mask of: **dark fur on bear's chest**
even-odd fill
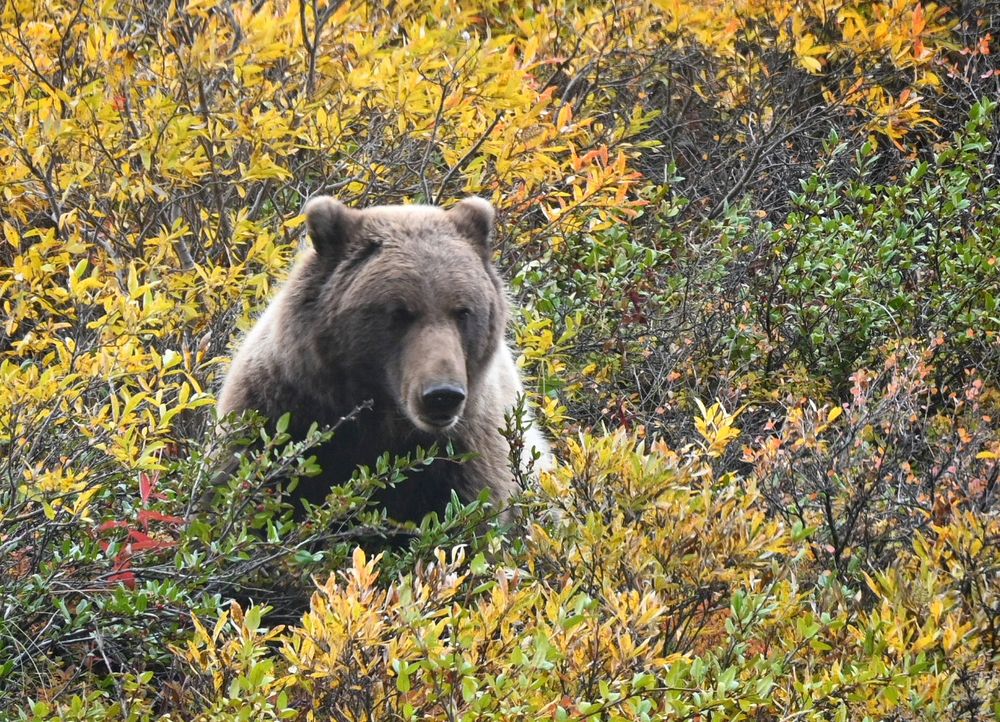
[[[415,432],[407,434],[405,440],[388,438],[385,431],[385,401],[375,400],[370,408],[335,410],[313,402],[308,411],[302,407],[290,420],[288,431],[295,441],[305,438],[313,421],[323,427],[336,427],[333,439],[311,449],[322,471],[316,476],[302,478],[292,495],[297,513],[301,513],[301,499],[316,505],[323,503],[331,487],[347,482],[360,465],[374,470],[377,459],[385,453],[398,457],[413,455],[418,448],[429,449],[436,441],[429,436]],[[400,522],[418,522],[430,512],[443,513],[455,490],[465,502],[465,470],[460,462],[447,459],[438,459],[427,465],[407,471],[405,480],[395,486],[376,493],[374,500],[393,519]],[[453,449],[455,453],[465,453],[456,442]],[[438,442],[439,455],[446,451]]]

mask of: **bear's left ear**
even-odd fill
[[[330,196],[317,196],[308,201],[304,209],[308,232],[317,254],[337,262],[341,259],[349,243],[357,236],[363,212],[348,207]]]
[[[472,196],[463,200],[450,209],[448,213],[459,232],[473,242],[488,263],[492,254],[491,238],[494,227],[495,212],[493,206],[484,199]]]

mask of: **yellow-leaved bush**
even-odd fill
[[[789,2],[765,0],[714,0],[710,2],[689,2],[685,0],[656,0],[656,5],[664,12],[669,29],[710,49],[722,60],[728,91],[718,101],[735,108],[744,104],[752,93],[752,87],[770,72],[763,55],[776,51],[789,53],[802,69],[821,78],[845,64],[852,66],[848,78],[834,76],[824,92],[829,105],[864,115],[867,129],[901,146],[907,133],[937,123],[933,115],[922,104],[922,93],[936,93],[942,84],[939,74],[948,68],[949,52],[958,46],[951,32],[958,22],[944,5],[911,0]],[[905,71],[910,80],[904,89],[895,88],[899,75],[893,73],[891,82],[884,82],[880,69],[882,65]]]
[[[643,129],[647,113],[637,107],[625,127],[612,127],[562,101],[540,76],[558,60],[545,54],[564,27],[529,7],[513,8],[496,24],[486,14],[439,1],[379,9],[360,3],[200,3],[119,7],[106,3],[17,1],[3,7],[0,74],[0,191],[3,207],[2,300],[0,441],[22,447],[14,466],[26,475],[25,492],[65,484],[71,494],[84,488],[92,469],[68,459],[57,461],[30,440],[50,423],[117,464],[140,470],[157,471],[190,429],[203,427],[204,413],[188,415],[211,403],[219,357],[234,329],[246,327],[288,265],[301,231],[299,211],[308,195],[327,191],[359,203],[415,201],[446,202],[469,192],[490,196],[513,220],[540,209],[547,222],[511,226],[518,244],[557,243],[560,234],[629,217],[638,206],[628,138]],[[596,5],[567,11],[565,18],[580,28],[598,23],[590,40],[596,48],[626,42],[621,27],[645,23],[639,4],[608,20]],[[196,420],[188,430],[174,430],[174,421],[187,415]]]
[[[568,444],[567,463],[545,477],[541,494],[559,518],[534,525],[520,552],[470,558],[463,547],[437,551],[433,559],[394,579],[380,579],[380,558],[357,550],[347,568],[318,582],[309,609],[297,625],[260,628],[260,609],[223,615],[212,634],[200,625],[186,648],[176,650],[190,668],[192,688],[214,689],[219,696],[190,712],[220,719],[247,707],[275,717],[359,719],[577,719],[598,714],[614,720],[675,719],[711,714],[726,718],[877,719],[908,714],[935,716],[946,709],[960,669],[976,676],[989,667],[979,652],[978,631],[988,620],[974,596],[985,593],[996,553],[971,565],[961,556],[980,552],[986,530],[974,516],[963,515],[928,536],[918,536],[895,566],[868,579],[866,588],[851,588],[828,574],[811,581],[808,529],[791,528],[764,515],[754,483],[737,475],[712,476],[713,456],[702,448],[645,450],[632,437],[619,433],[600,438],[584,436]]]

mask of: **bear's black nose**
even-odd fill
[[[425,389],[422,395],[422,404],[426,415],[435,421],[450,422],[453,418],[466,397],[466,392],[462,387],[450,384],[438,384]]]

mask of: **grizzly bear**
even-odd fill
[[[433,206],[380,206],[354,210],[327,195],[310,199],[304,210],[312,248],[301,251],[286,282],[244,340],[224,380],[218,403],[219,416],[252,409],[273,420],[290,411],[289,434],[301,439],[313,422],[331,427],[360,406],[368,405],[337,429],[334,437],[315,451],[322,474],[301,480],[294,497],[320,504],[333,485],[345,482],[359,465],[372,465],[383,452],[403,455],[436,442],[441,450],[449,443],[457,454],[471,457],[466,461],[439,459],[377,498],[394,520],[419,522],[428,512],[442,512],[454,492],[466,503],[488,490],[494,504],[502,510],[516,487],[508,443],[502,432],[506,415],[525,392],[505,335],[509,308],[505,288],[490,258],[495,212],[487,201],[471,196],[448,210]],[[522,456],[530,460],[533,450],[547,458],[548,448],[540,432],[529,426]]]

